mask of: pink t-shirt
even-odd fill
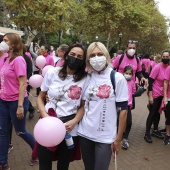
[[[152,69],[158,64],[156,62],[151,60],[150,63],[150,64],[152,68]]]
[[[13,61],[9,63],[9,59],[8,57],[4,64],[0,72],[1,86],[1,99],[5,100],[6,101],[14,101],[19,99],[19,84],[18,77],[22,76],[26,76],[26,63],[23,57],[21,56],[17,56]],[[25,97],[27,96],[27,92],[25,90]]]
[[[142,70],[141,67],[140,60],[137,64],[137,59],[135,57],[131,59],[128,58],[126,54],[124,54],[124,57],[120,65],[119,64],[119,59],[120,61],[121,55],[117,56],[112,62],[112,64],[114,68],[118,68],[118,64],[119,65],[119,69],[118,72],[122,73],[123,75],[123,71],[125,67],[126,66],[130,65],[133,69],[133,75],[132,79],[135,83],[135,76],[136,72],[140,72]]]
[[[0,71],[4,63],[4,58],[8,56],[8,53],[4,53],[4,54],[0,59]],[[0,95],[1,95],[1,85],[0,87]],[[1,97],[1,96],[0,96],[0,97]]]
[[[59,60],[56,64],[55,68],[56,67],[62,67],[64,64],[64,60]]]
[[[47,54],[48,55],[44,55],[45,59],[46,59],[46,63],[45,66],[50,65],[54,66],[54,62],[53,57]]]
[[[31,52],[25,52],[25,53],[31,60],[32,62],[32,57],[30,53]]]
[[[8,53],[4,53],[4,54],[0,59],[0,71],[4,63],[4,58],[8,56]]]
[[[128,107],[129,105],[131,109],[132,105],[132,100],[133,98],[132,97],[136,90],[136,88],[134,82],[135,81],[130,81],[132,80],[128,81],[127,80],[128,90]]]
[[[149,71],[150,59],[143,58],[145,59],[142,60],[142,64],[144,64],[145,68],[146,71],[144,72],[148,73]]]
[[[163,63],[160,63],[156,65],[152,70],[150,76],[150,78],[154,79],[153,86],[152,85],[152,90],[153,98],[157,98],[158,97],[163,96],[163,88],[164,82],[165,72],[167,68],[168,67],[164,67]]]
[[[170,67],[169,65],[165,72],[165,76],[164,79],[167,80],[168,80],[168,86],[167,97],[170,98]]]

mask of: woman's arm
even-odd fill
[[[168,85],[168,80],[164,80],[164,104],[167,105],[168,101],[167,95]]]
[[[46,113],[44,103],[46,96],[47,92],[43,92],[41,91],[37,99],[37,106],[40,112],[41,117],[45,117],[50,116]]]
[[[153,99],[152,92],[152,88],[154,80],[154,79],[149,77],[149,85],[148,90],[149,92],[148,93],[149,103],[152,104],[153,104]]]
[[[72,130],[75,126],[75,125],[79,123],[79,122],[82,118],[84,114],[84,107],[85,101],[83,100],[82,99],[81,104],[74,119],[71,120],[67,122],[66,123],[65,125],[67,133],[71,132]]]
[[[17,114],[16,112],[17,116],[18,119],[23,119],[24,117],[24,111],[23,104],[24,100],[25,92],[27,85],[26,76],[20,76],[18,77],[19,85],[19,96],[18,103]]]
[[[33,58],[35,59],[39,56],[33,51],[33,43],[31,43],[29,50]]]

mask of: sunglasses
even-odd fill
[[[128,40],[128,43],[135,44],[137,44],[139,42],[135,40]]]

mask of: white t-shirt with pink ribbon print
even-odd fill
[[[93,141],[97,142],[110,144],[114,142],[116,138],[117,132],[117,116],[116,103],[114,102],[120,102],[127,101],[128,99],[128,92],[127,83],[123,75],[117,72],[115,75],[116,84],[116,88],[115,91],[116,95],[115,97],[114,91],[110,77],[111,72],[113,68],[107,67],[104,71],[99,74],[95,71],[93,72],[91,76],[90,83],[87,88],[83,97],[85,101],[85,112],[83,117],[79,124],[78,133],[81,136]]]
[[[73,79],[73,75],[67,75],[67,77],[65,80],[61,80],[58,75],[59,71],[59,69],[55,67],[55,68],[50,69],[46,74],[43,80],[41,87],[41,91],[46,92],[47,92],[49,98],[49,102],[45,105],[45,107],[47,113],[49,108],[53,108],[56,111],[57,117],[61,117],[68,116],[74,114],[76,114],[78,109],[80,106],[83,94],[89,83],[90,77],[88,76],[77,82],[74,82]],[[77,136],[77,129],[78,125],[76,125],[72,132],[71,131],[72,136]]]

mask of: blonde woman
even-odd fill
[[[121,149],[121,145],[122,135],[124,131],[126,124],[126,119],[128,104],[128,95],[127,84],[125,79],[122,74],[118,73],[115,74],[115,84],[116,86],[114,94],[114,91],[110,76],[113,69],[110,66],[110,56],[106,48],[102,43],[98,42],[94,42],[88,47],[87,52],[86,64],[88,68],[88,70],[91,74],[91,78],[90,83],[87,88],[84,94],[83,99],[85,102],[84,111],[85,109],[84,115],[82,119],[79,124],[78,133],[80,137],[82,155],[84,164],[86,170],[108,170],[112,152],[111,145],[114,151],[118,151]],[[119,123],[118,134],[117,131],[117,111],[116,107],[117,105],[120,111],[119,119]]]

